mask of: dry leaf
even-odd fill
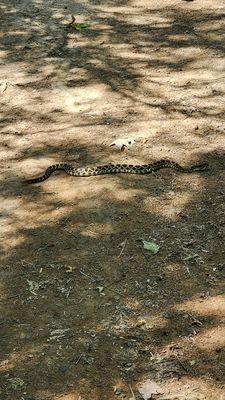
[[[163,392],[157,383],[149,379],[139,384],[138,390],[144,400],[148,400],[152,398],[153,395],[162,394]]]
[[[123,150],[124,147],[128,147],[129,148],[133,146],[136,140],[133,138],[129,138],[125,139],[126,138],[122,139],[118,139],[111,143],[110,146],[113,146],[114,145],[121,150]]]

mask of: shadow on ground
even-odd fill
[[[135,117],[141,122],[149,117],[147,109],[160,111],[164,119],[201,118],[212,116],[210,135],[224,136],[222,126],[216,127],[217,120],[223,121],[224,115],[221,99],[225,88],[219,84],[224,54],[223,13],[166,7],[152,10],[132,7],[129,1],[120,1],[113,13],[114,2],[105,2],[103,7],[99,2],[81,3],[67,2],[66,10],[57,2],[22,4],[5,1],[4,7],[3,34],[0,41],[3,61],[9,70],[23,62],[23,73],[15,84],[17,91],[27,92],[25,101],[7,100],[13,87],[6,88],[2,101],[3,150],[7,155],[8,172],[4,161],[1,183],[2,203],[1,219],[2,223],[2,358],[2,396],[6,399],[57,399],[66,394],[77,399],[111,399],[125,395],[130,398],[129,385],[136,389],[135,385],[146,377],[158,382],[166,394],[170,390],[175,397],[177,388],[181,388],[188,399],[194,398],[197,389],[201,399],[215,386],[219,396],[224,384],[223,366],[225,361],[224,344],[224,252],[221,247],[224,237],[224,153],[206,148],[196,151],[195,162],[210,162],[210,171],[201,174],[181,175],[164,170],[159,176],[115,176],[84,178],[74,178],[58,175],[39,186],[24,186],[20,178],[40,171],[44,156],[50,160],[73,159],[81,165],[101,163],[114,152],[118,158],[127,156],[110,149],[94,137],[89,142],[79,134],[61,138],[62,131],[92,127],[110,126],[119,128]],[[104,93],[115,93],[121,101],[121,116],[115,112],[77,113],[75,119],[68,109],[58,108],[45,98],[46,90],[53,89],[59,78],[65,85],[57,90],[90,88],[94,85],[104,85]],[[75,34],[63,23],[69,12],[94,21],[90,29]],[[209,69],[215,82],[204,92],[205,73],[201,65],[201,56],[215,51],[215,64],[211,63]],[[143,249],[140,239],[153,241],[161,247],[154,256]],[[191,71],[193,79],[189,83],[183,75],[179,88],[172,75]],[[16,130],[14,124],[31,122],[32,132]],[[143,162],[148,160],[149,149],[147,145],[136,156]],[[196,130],[196,138],[208,137],[208,127]],[[175,137],[171,142],[175,150],[184,144]],[[164,84],[169,85],[175,96],[169,96],[164,93]],[[185,97],[190,89],[196,95],[189,104]],[[158,141],[163,145],[168,138],[162,135]],[[80,95],[80,106],[85,103],[85,96]],[[153,67],[156,76],[148,76]],[[47,105],[40,112],[38,104]],[[18,168],[18,177],[11,172]],[[197,106],[200,95],[204,100]],[[88,108],[93,103],[89,97]]]

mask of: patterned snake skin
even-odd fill
[[[64,163],[51,165],[51,166],[47,168],[43,175],[39,177],[31,179],[25,181],[26,183],[31,184],[38,183],[44,181],[49,178],[54,171],[61,170],[65,171],[69,175],[79,177],[85,177],[106,174],[122,173],[137,174],[148,174],[153,173],[163,168],[171,168],[179,172],[186,173],[190,173],[194,172],[203,171],[207,169],[208,165],[207,163],[199,164],[188,167],[181,167],[178,163],[165,159],[160,160],[150,164],[142,165],[115,164],[110,164],[99,166],[91,167],[77,168],[70,164]]]

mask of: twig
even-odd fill
[[[189,316],[193,321],[194,322],[201,326],[204,324],[200,321],[194,316],[188,313]]]
[[[82,353],[78,358],[76,362],[75,363],[76,366],[80,361],[82,358],[84,354]]]
[[[96,280],[96,279],[89,275],[80,270],[80,273],[91,280],[93,282],[97,281]]]
[[[129,388],[131,392],[132,396],[132,400],[136,400],[136,398],[133,391],[132,387],[129,383]]]
[[[125,249],[125,247],[127,243],[127,237],[124,241],[124,242],[121,243],[122,247],[122,248],[118,257],[119,258],[123,253]]]
[[[70,23],[67,24],[70,26],[74,24],[76,20],[76,19],[73,15],[71,16],[72,20]]]
[[[183,363],[175,353],[175,356],[177,359],[182,368],[187,372],[190,373],[190,371],[191,371],[189,367],[185,366]]]

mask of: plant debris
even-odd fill
[[[151,242],[141,239],[141,240],[143,244],[144,249],[145,249],[152,252],[153,254],[157,254],[159,252],[160,246],[153,242]]]
[[[163,392],[157,383],[149,379],[147,379],[147,380],[138,385],[138,392],[140,393],[144,400],[148,400],[152,398],[153,395],[162,394],[163,394]]]
[[[135,144],[136,140],[133,138],[123,138],[125,139],[121,138],[123,139],[118,139],[111,143],[110,146],[114,146],[114,145],[122,151],[125,147],[130,148]]]
[[[72,20],[68,25],[69,26],[70,26],[76,30],[79,30],[84,29],[89,27],[90,25],[86,23],[79,23],[75,22],[76,20],[76,19],[73,15],[71,16]]]

